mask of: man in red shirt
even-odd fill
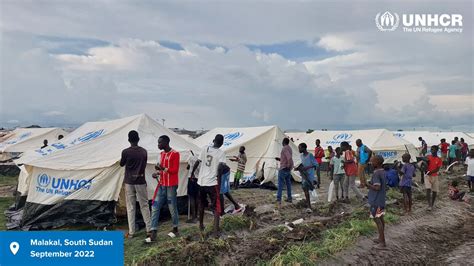
[[[316,139],[316,145],[315,152],[314,156],[318,164],[317,169],[316,167],[317,183],[317,188],[320,188],[321,181],[320,174],[320,170],[323,156],[324,157],[325,157],[324,150],[320,145],[320,140],[318,139]]]
[[[447,165],[447,160],[449,145],[450,147],[449,143],[446,142],[446,139],[442,138],[444,139],[441,139],[441,144],[440,142],[439,147],[441,150],[441,158],[444,165]]]
[[[158,171],[153,174],[154,178],[160,177],[153,198],[151,224],[151,236],[144,240],[147,242],[151,242],[156,241],[158,223],[161,207],[162,209],[163,204],[168,203],[168,207],[172,217],[173,230],[168,236],[175,237],[178,233],[178,221],[179,221],[177,205],[177,191],[179,180],[178,176],[180,160],[180,154],[170,147],[170,138],[165,135],[159,137],[158,142],[158,148],[162,151],[159,158],[159,162],[154,168]]]
[[[441,168],[443,164],[441,159],[437,156],[438,150],[438,146],[434,145],[431,148],[431,155],[428,155],[427,158],[428,162],[427,173],[424,178],[424,182],[426,190],[427,197],[428,203],[428,211],[431,211],[434,205],[437,193],[439,192],[439,185],[438,172]]]

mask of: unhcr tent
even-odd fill
[[[44,139],[48,140],[49,145],[57,140],[59,135],[67,136],[67,132],[59,128],[18,128],[13,131],[2,137],[2,141],[0,144],[0,160],[7,160],[11,158],[27,151],[42,148]]]
[[[158,160],[159,152],[157,146],[157,138],[162,135],[168,135],[171,139],[171,147],[180,152],[181,157],[180,174],[180,181],[178,189],[178,196],[185,196],[187,189],[186,168],[187,162],[191,155],[191,151],[198,152],[198,148],[185,140],[146,115],[142,114],[112,121],[87,123],[71,133],[71,137],[56,145],[54,150],[48,151],[40,151],[40,158],[24,161],[27,172],[28,193],[21,226],[39,228],[57,227],[68,224],[92,224],[97,226],[111,224],[115,218],[114,212],[123,181],[124,168],[119,166],[119,162],[122,150],[130,146],[128,142],[128,131],[133,130],[138,131],[140,136],[139,145],[148,150],[148,165],[146,171],[149,200],[158,182],[150,177]]]
[[[303,139],[308,134],[305,132],[287,132],[284,134],[290,138],[290,139],[292,138],[295,144],[299,144],[301,139]]]
[[[340,146],[341,142],[345,141],[352,145],[353,150],[357,150],[356,141],[358,138],[373,151],[377,154],[383,156],[387,164],[397,160],[401,161],[401,157],[404,153],[409,152],[414,160],[417,155],[417,151],[414,145],[400,138],[393,136],[393,133],[384,129],[374,129],[372,130],[360,130],[326,131],[315,131],[305,137],[301,142],[305,142],[308,146],[308,149],[314,151],[316,139],[320,139],[322,147],[326,149],[329,145],[335,148]]]
[[[417,149],[421,148],[421,142],[417,138],[422,137],[426,142],[428,146],[436,145],[440,144],[440,139],[436,135],[431,132],[427,131],[392,131],[393,135],[395,136],[403,139],[414,145]]]
[[[273,182],[276,184],[277,172],[279,165],[275,158],[280,156],[282,145],[282,141],[285,136],[283,132],[276,126],[268,126],[264,127],[230,128],[216,128],[195,139],[194,143],[201,148],[212,144],[214,137],[218,134],[224,135],[224,144],[221,149],[226,153],[228,159],[239,154],[239,149],[241,145],[246,147],[247,162],[244,176],[250,176],[256,173],[258,177],[263,167],[264,179],[262,183]],[[300,161],[300,157],[296,146],[290,142],[293,153],[293,159],[296,166]],[[231,168],[232,173],[235,173],[237,167],[237,163],[228,160],[227,163]],[[299,176],[295,174],[293,176],[297,182],[301,180]],[[231,174],[231,180],[233,180],[233,174]]]

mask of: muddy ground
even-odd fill
[[[286,252],[292,246],[321,242],[325,231],[339,226],[350,219],[368,220],[367,207],[362,203],[353,199],[350,204],[337,202],[327,203],[328,178],[323,173],[323,187],[318,190],[319,200],[313,213],[307,214],[303,205],[296,198],[293,203],[284,203],[281,209],[275,208],[276,191],[257,189],[241,189],[231,192],[238,202],[248,205],[245,213],[227,220],[220,238],[216,240],[208,234],[200,235],[197,229],[197,224],[185,224],[186,216],[180,217],[181,238],[168,240],[166,235],[171,226],[168,221],[160,223],[159,241],[152,245],[144,245],[140,234],[139,239],[125,240],[125,264],[151,265],[164,264],[194,264],[245,265],[268,264],[277,256]],[[456,202],[447,198],[447,183],[449,179],[462,179],[463,170],[457,169],[454,173],[442,176],[441,192],[434,211],[427,212],[423,189],[414,193],[413,214],[403,215],[399,193],[393,193],[386,210],[399,218],[395,223],[387,224],[386,229],[387,248],[379,249],[372,241],[375,235],[358,237],[353,244],[340,251],[320,259],[314,254],[304,254],[313,260],[324,265],[343,264],[440,264],[467,265],[472,264],[472,256],[474,249],[474,211],[473,203]],[[303,197],[300,185],[295,182],[292,193]],[[283,224],[303,218],[303,223],[296,225],[289,225],[291,230]],[[126,231],[126,223],[108,229]],[[0,183],[0,192],[7,194],[12,190],[10,186],[2,188]],[[207,214],[206,224],[210,224],[212,216]],[[466,190],[465,182],[461,181],[461,190]]]
[[[460,180],[460,189],[467,192],[467,187],[462,179],[463,169],[456,169],[454,173],[443,175],[441,188],[435,208],[432,212],[428,212],[424,198],[424,190],[420,189],[416,192],[412,214],[405,215],[402,210],[401,201],[392,199],[387,207],[388,211],[401,215],[399,220],[393,224],[388,224],[386,234],[387,246],[384,250],[379,248],[371,241],[377,236],[360,237],[353,246],[326,259],[318,260],[322,264],[429,264],[447,264],[468,265],[473,263],[472,255],[474,251],[474,208],[473,202],[468,203],[449,200],[447,196],[447,183],[454,178]],[[318,204],[315,212],[311,214],[305,214],[302,204],[285,204],[280,211],[257,214],[251,213],[255,219],[257,229],[250,232],[242,232],[232,241],[228,250],[216,256],[218,264],[254,264],[262,261],[267,262],[280,252],[284,251],[289,246],[300,243],[321,240],[321,231],[333,228],[347,219],[355,217],[353,211],[360,210],[361,204],[353,199],[351,204],[338,203],[326,204]],[[260,204],[258,210],[267,207],[269,211],[275,200],[274,192],[239,190],[233,193],[238,200],[248,204],[253,202]],[[281,224],[295,220],[303,217],[304,222],[291,232],[282,229]],[[327,198],[327,181],[323,189],[318,190],[321,201]],[[294,193],[301,194],[300,187],[296,184]],[[363,213],[358,216],[368,214]]]

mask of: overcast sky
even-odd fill
[[[196,2],[168,1],[34,1],[0,0],[0,87],[0,126],[7,127],[32,124],[49,125],[80,124],[87,121],[105,120],[143,113],[158,119],[166,119],[166,126],[191,129],[278,124],[282,129],[406,128],[433,128],[474,131],[473,40],[473,1],[447,1],[435,3],[431,1],[359,1],[297,2],[269,1],[257,3],[253,1]],[[399,29],[393,32],[380,32],[375,25],[375,14],[386,11],[408,13],[461,14],[463,18],[463,33],[407,33]]]

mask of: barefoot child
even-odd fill
[[[370,206],[370,218],[373,218],[377,226],[378,231],[379,235],[378,239],[373,241],[384,247],[386,246],[384,232],[385,225],[384,220],[384,213],[386,198],[386,185],[385,172],[382,166],[384,160],[382,156],[376,155],[371,158],[371,162],[374,168],[374,172],[370,181],[364,185],[369,189],[368,196],[368,202]]]
[[[307,146],[304,142],[298,145],[298,149],[301,154],[301,161],[302,167],[298,167],[298,168],[294,170],[299,170],[303,177],[302,183],[302,187],[304,192],[307,204],[308,209],[306,210],[309,214],[312,212],[311,207],[309,191],[314,189],[313,182],[314,184],[314,170],[318,167],[318,163],[313,155],[307,151]]]
[[[400,171],[399,172],[402,177],[399,184],[401,192],[403,193],[404,201],[404,208],[406,213],[410,213],[411,212],[412,202],[412,178],[415,177],[415,168],[410,162],[411,157],[410,154],[406,153],[402,156],[403,165]]]

